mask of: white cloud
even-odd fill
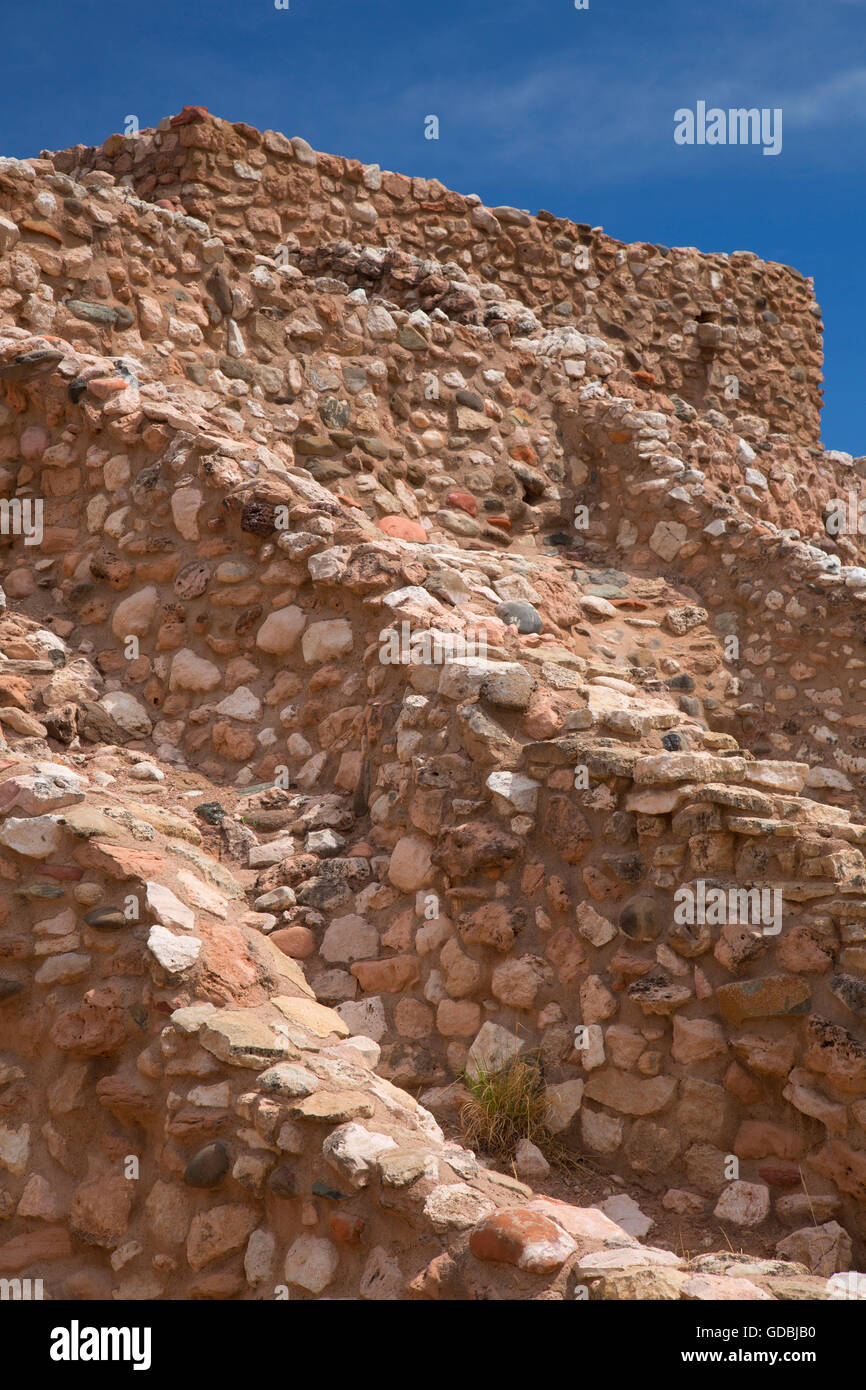
[[[808,127],[836,122],[845,125],[866,119],[866,65],[835,75],[818,83],[810,89],[797,93],[783,103],[786,121],[797,126]],[[844,0],[845,3],[864,3],[866,0]]]

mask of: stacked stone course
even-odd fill
[[[478,273],[544,316],[545,324],[573,323],[578,329],[621,343],[629,366],[654,377],[658,385],[701,407],[714,405],[732,416],[753,414],[810,445],[818,442],[821,373],[820,312],[814,302],[812,282],[793,268],[762,261],[752,253],[702,254],[695,248],[667,248],[645,243],[624,245],[588,224],[510,207],[485,208],[477,195],[461,196],[434,180],[410,178],[350,159],[314,152],[304,140],[217,119],[200,110],[190,110],[181,123],[177,117],[132,137],[112,136],[100,147],[76,147],[57,156],[59,168],[71,173],[104,171],[148,199],[173,202],[228,237],[238,263],[260,251],[271,256],[277,243],[292,246],[312,260],[328,258],[332,243],[369,241]],[[725,383],[732,374],[739,382],[740,406],[725,400]]]

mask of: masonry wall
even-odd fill
[[[205,119],[169,128],[165,190],[173,189],[172,153],[207,174],[231,167],[211,206],[177,184],[191,218],[122,195],[99,169],[75,183],[61,171],[95,162],[82,151],[0,169],[1,447],[4,495],[45,499],[47,527],[38,552],[11,534],[1,556],[5,591],[35,624],[8,641],[0,721],[41,751],[103,742],[212,779],[233,799],[261,780],[270,790],[218,818],[227,854],[254,871],[248,926],[305,969],[320,999],[382,1047],[381,1070],[447,1112],[456,1074],[480,1039],[500,1058],[518,1043],[542,1056],[560,1131],[616,1171],[660,1188],[685,1183],[707,1211],[726,1190],[725,1155],[733,1150],[768,1207],[803,1187],[860,1235],[863,1183],[863,830],[855,815],[861,798],[856,705],[863,658],[857,619],[866,573],[782,534],[793,506],[804,530],[836,478],[834,463],[802,440],[776,440],[767,419],[697,414],[642,375],[610,314],[601,334],[541,331],[551,312],[449,277],[441,261],[418,267],[396,252],[375,274],[348,247],[313,242],[340,232],[336,162]],[[784,935],[713,929],[689,939],[673,918],[673,891],[702,877],[784,892]],[[380,659],[381,631],[403,621],[422,629],[483,629],[491,658],[472,669],[389,666]],[[253,253],[279,234],[260,184],[233,163],[267,169],[270,143],[298,186],[329,194],[320,218],[308,202],[284,267]],[[756,354],[752,368],[762,410],[773,412],[773,365]],[[517,634],[500,613],[504,602],[530,604],[540,629]],[[737,673],[724,665],[721,638],[733,629],[745,652]],[[361,172],[353,207],[390,199]],[[387,291],[393,307],[355,295],[353,277]],[[579,537],[569,517],[581,499],[590,504],[591,529]],[[831,746],[811,710],[825,706],[837,735]],[[3,861],[10,883],[24,877],[14,844]],[[766,703],[765,728],[750,729],[753,695]],[[577,1026],[600,1029],[591,1048],[574,1046]]]
[[[476,271],[540,312],[545,324],[566,324],[622,342],[627,365],[698,408],[716,408],[731,418],[758,416],[771,430],[815,446],[819,441],[822,373],[821,320],[812,281],[790,267],[763,261],[745,250],[726,255],[642,243],[622,244],[588,224],[507,207],[487,209],[478,198],[449,191],[436,181],[407,177],[341,157],[314,153],[304,141],[219,120],[192,109],[134,137],[112,136],[99,148],[76,147],[62,153],[58,167],[68,171],[105,170],[151,200],[165,199],[212,224],[234,242],[232,253],[240,262],[256,250],[272,254],[276,245],[318,246],[343,239],[380,246],[392,245]]]

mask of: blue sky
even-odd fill
[[[615,237],[722,251],[749,249],[814,276],[825,319],[825,445],[866,455],[866,424],[861,411],[866,277],[862,251],[866,187],[866,0],[591,0],[584,11],[568,0],[292,0],[288,10],[276,10],[273,0],[139,0],[136,4],[91,0],[0,0],[3,81],[0,85],[0,153],[24,156],[77,143],[97,144],[134,114],[143,128],[193,102],[221,116],[305,136],[315,147],[433,178],[494,205],[508,203],[602,225]],[[783,146],[779,156],[764,156],[759,146],[680,147],[673,142],[674,111],[702,100],[710,106],[782,108]],[[424,119],[439,116],[440,140],[424,139]]]

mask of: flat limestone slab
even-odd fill
[[[308,1029],[318,1036],[325,1037],[335,1033],[341,1037],[349,1037],[350,1029],[335,1011],[319,1003],[315,999],[297,998],[289,998],[285,996],[276,996],[270,1000],[287,1019]]]

